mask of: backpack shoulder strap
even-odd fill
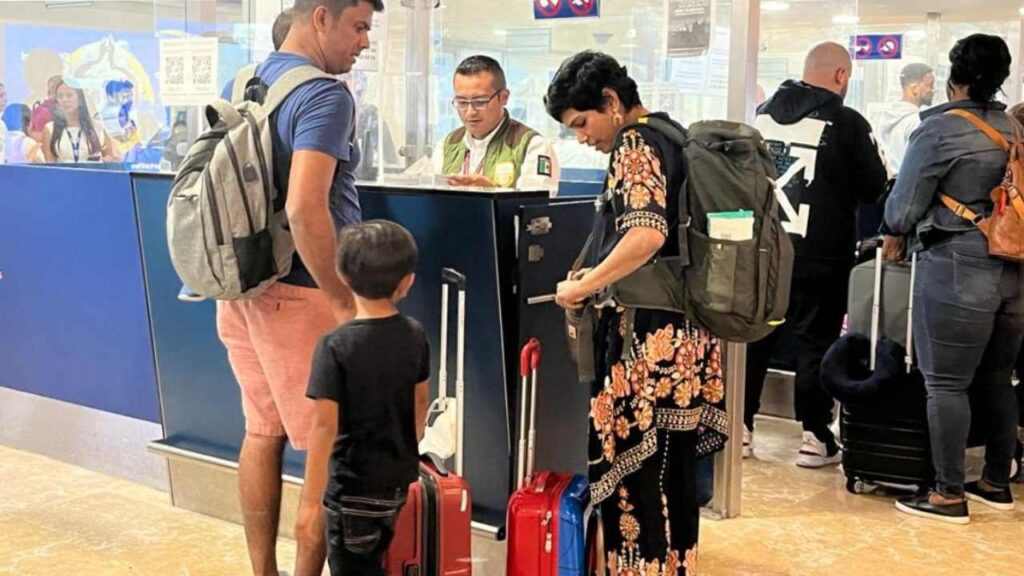
[[[637,123],[630,126],[646,126],[652,128],[666,137],[675,144],[683,148],[686,147],[688,139],[686,133],[674,124],[657,117],[645,116],[639,119]]]
[[[270,86],[263,107],[266,114],[270,114],[298,87],[313,80],[322,79],[339,82],[336,78],[311,65],[303,65],[292,69],[285,73]]]
[[[1009,151],[1011,147],[1009,143],[1002,133],[976,115],[964,109],[950,109],[946,114],[963,118],[980,130],[990,139],[1000,147],[1005,150]]]
[[[234,79],[232,89],[231,101],[234,105],[240,102],[244,99],[246,85],[250,80],[256,76],[257,64],[251,64],[239,70]]]
[[[219,121],[223,121],[225,125],[230,129],[242,123],[243,119],[239,111],[232,105],[221,99],[217,99],[210,103],[205,110],[206,118],[209,126],[213,128]]]

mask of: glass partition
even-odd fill
[[[903,96],[899,73],[910,63],[925,63],[936,71],[935,105],[946,101],[944,86],[949,75],[948,52],[958,39],[979,32],[1001,36],[1006,40],[1015,62],[1019,61],[1021,50],[1021,15],[1019,2],[1008,0],[992,0],[984,3],[947,0],[916,0],[905,2],[888,2],[880,0],[839,0],[782,1],[764,0],[760,3],[762,16],[758,78],[759,88],[769,97],[785,79],[800,78],[807,49],[827,39],[851,46],[855,35],[889,36],[899,40],[900,52],[891,57],[855,61],[854,74],[846,104],[861,112],[877,128],[886,110]],[[1021,82],[1018,64],[1012,68],[1011,78],[1004,87],[1003,99],[1010,103],[1021,101]]]
[[[689,57],[666,57],[666,35],[671,19],[666,15],[679,3],[660,0],[602,1],[600,17],[563,20],[536,20],[529,2],[485,2],[487,10],[481,10],[481,0],[447,0],[435,15],[435,44],[431,99],[431,140],[435,145],[459,125],[458,115],[451,106],[453,72],[460,61],[473,54],[484,54],[496,58],[505,69],[511,93],[509,113],[551,139],[563,169],[593,169],[606,167],[606,157],[577,143],[571,132],[564,130],[546,114],[542,100],[551,77],[563,60],[583,49],[601,50],[620,60],[640,86],[642,100],[649,109],[666,112],[685,124],[701,119],[725,117],[727,104],[730,1],[710,0],[705,3],[709,20],[706,49],[696,48]]]
[[[463,58],[478,53],[494,56],[506,70],[511,90],[510,113],[551,139],[564,169],[597,170],[605,166],[605,157],[576,143],[574,137],[546,115],[542,101],[550,77],[564,59],[582,49],[602,50],[620,59],[640,85],[642,98],[649,109],[666,111],[685,124],[702,119],[727,117],[731,0],[602,0],[600,18],[536,20],[530,2],[499,0],[388,0],[386,11],[375,25],[374,47],[347,78],[358,103],[357,138],[366,158],[358,173],[362,181],[405,171],[424,158],[460,121],[451,106],[453,70]],[[38,110],[35,134],[31,134],[32,108],[56,107],[46,87],[51,78],[62,77],[70,88],[80,89],[88,115],[111,139],[117,157],[140,167],[174,170],[190,143],[203,128],[201,109],[244,64],[262,61],[272,49],[270,33],[273,20],[292,0],[40,0],[0,2],[0,80],[3,84],[5,158],[9,161],[33,161],[49,146],[42,129],[53,114]],[[886,2],[879,0],[764,0],[750,3],[761,10],[757,83],[760,101],[771,95],[782,81],[801,76],[804,55],[811,46],[826,39],[848,44],[856,33],[901,35],[903,51],[899,60],[857,62],[848,103],[873,121],[900,94],[899,73],[908,62],[928,62],[938,71],[937,103],[944,99],[943,83],[948,72],[946,54],[956,38],[981,30],[1006,37],[1015,58],[1020,54],[1020,13],[1016,1],[956,2],[949,0]],[[667,44],[679,32],[679,7],[702,15],[703,33],[692,47]],[[1005,96],[1012,103],[1021,100],[1021,79],[1016,66]]]

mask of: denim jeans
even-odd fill
[[[974,413],[986,417],[990,423],[986,440],[985,480],[995,486],[1008,486],[1011,459],[1014,453],[1018,412],[1011,380],[1011,373],[1024,337],[1024,295],[1021,265],[988,257],[986,238],[979,232],[973,231],[944,239],[920,253],[914,292],[914,326],[915,346],[928,391],[928,416],[938,492],[948,497],[960,497],[964,494],[965,469],[964,458],[971,421],[971,408],[967,390],[973,386],[972,397],[982,405],[974,407]]]
[[[394,535],[395,522],[406,498],[407,489],[397,489],[380,494],[344,495],[334,501],[324,501],[327,520],[328,563],[331,576],[384,576],[384,559]]]

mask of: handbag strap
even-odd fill
[[[1010,123],[1014,133],[1014,141],[1012,145],[1002,133],[976,115],[964,109],[952,109],[945,113],[965,119],[981,131],[998,146],[1009,153],[1009,162],[1019,162],[1021,158],[1021,149],[1024,143],[1019,123],[1010,116]],[[960,217],[977,225],[983,220],[984,216],[977,214],[964,204],[945,194],[940,193],[939,197],[944,206]],[[1024,201],[1021,197],[1020,192],[1013,185],[1006,188],[1007,199],[1014,209],[1020,216],[1024,217]]]
[[[976,225],[980,224],[984,217],[972,211],[969,207],[946,194],[940,192],[939,197],[944,206],[954,213],[955,215]]]
[[[1011,146],[1008,140],[1004,137],[1002,133],[976,115],[964,109],[953,109],[946,112],[946,114],[956,116],[965,119],[985,134],[991,140],[999,146],[1002,150],[1010,151]],[[1016,140],[1020,143],[1020,134],[1015,122],[1013,122]]]

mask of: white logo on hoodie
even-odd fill
[[[805,118],[794,124],[788,125],[779,124],[770,115],[765,114],[756,116],[755,126],[768,142],[779,166],[780,175],[776,182],[775,194],[785,215],[783,223],[784,229],[791,234],[806,238],[811,212],[811,205],[801,202],[801,193],[814,182],[816,174],[816,166],[820,143],[825,129],[831,123],[815,118]],[[778,149],[781,145],[784,153],[780,154]]]

